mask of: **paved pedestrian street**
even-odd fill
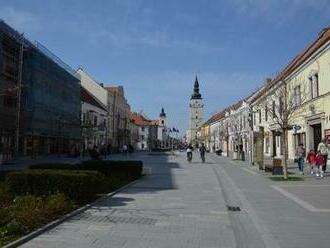
[[[178,153],[174,155],[152,155],[143,153],[127,156],[127,159],[142,159],[145,166],[150,168],[150,175],[145,176],[135,184],[112,197],[108,198],[82,213],[37,237],[22,246],[34,248],[55,247],[69,247],[158,248],[188,248],[249,247],[253,248],[264,247],[276,248],[281,247],[329,247],[330,227],[330,201],[329,197],[330,183],[330,177],[319,180],[311,176],[306,176],[306,180],[302,182],[273,182],[247,164],[210,154],[206,155],[206,163],[202,164],[195,152],[192,163],[186,162],[185,153]]]

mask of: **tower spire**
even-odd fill
[[[191,99],[202,99],[201,96],[200,92],[199,91],[199,84],[198,79],[196,74],[194,85],[193,93]]]
[[[164,107],[162,107],[160,115],[160,117],[166,117],[166,114],[164,110]]]

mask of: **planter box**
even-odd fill
[[[282,159],[281,161],[281,159],[273,159],[273,163],[272,174],[275,175],[283,175]]]

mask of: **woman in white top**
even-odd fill
[[[329,147],[330,145],[328,144],[327,143],[327,139],[325,138],[324,140],[319,143],[318,148],[317,150],[320,151],[324,158],[324,160],[323,171],[326,172],[327,162],[329,151]]]

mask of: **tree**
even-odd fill
[[[240,117],[239,113],[233,112],[232,113],[229,117],[229,122],[230,130],[229,128],[230,133],[233,137],[234,145],[234,150],[236,150],[236,147],[239,145],[241,136]]]
[[[300,116],[303,116],[303,108],[301,108],[301,104],[307,100],[306,87],[302,88],[300,82],[293,82],[293,88],[289,87],[287,81],[280,81],[271,91],[267,98],[264,102],[264,106],[267,113],[272,121],[270,121],[273,126],[274,124],[276,129],[281,135],[281,145],[283,148],[283,173],[284,179],[288,179],[288,131],[292,129],[294,124],[293,120]]]
[[[229,127],[228,122],[228,118],[227,120],[223,119],[220,124],[219,127],[219,139],[221,142],[225,141],[226,143],[226,149],[227,157],[229,156],[228,152],[229,148],[229,133],[228,129]]]

